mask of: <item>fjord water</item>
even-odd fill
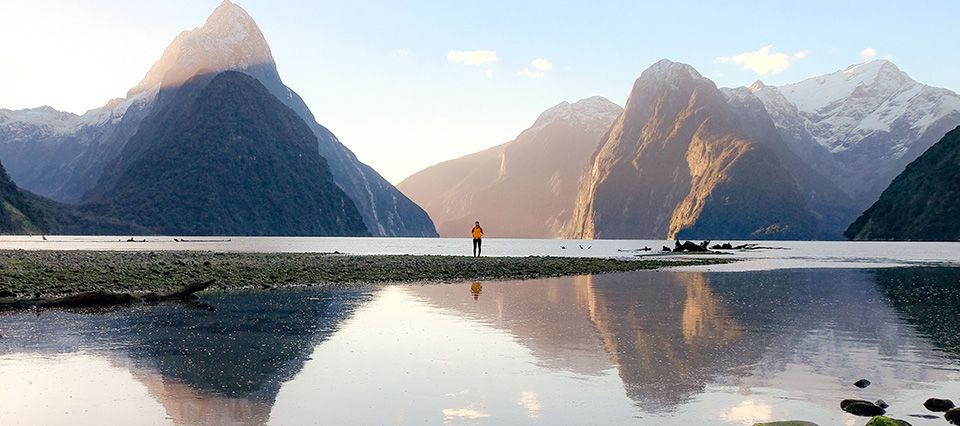
[[[926,413],[921,403],[930,396],[956,398],[960,393],[960,288],[960,268],[912,267],[908,268],[802,269],[739,272],[656,271],[519,281],[425,285],[392,285],[369,290],[244,292],[206,295],[193,304],[164,304],[103,312],[50,311],[0,314],[0,396],[5,424],[404,424],[408,423],[493,424],[752,424],[757,421],[800,418],[828,425],[866,423],[838,410],[841,398],[885,399],[892,414],[916,425],[944,422],[907,416]],[[874,383],[861,391],[851,383],[865,377]]]
[[[361,255],[398,254],[427,255],[470,255],[472,247],[468,238],[367,238],[345,237],[186,237],[156,236],[134,237],[135,242],[128,242],[129,236],[49,236],[0,236],[0,249],[48,250],[151,251],[187,250],[238,252],[336,252]],[[960,265],[960,242],[774,241],[731,241],[735,245],[754,243],[768,249],[745,251],[733,251],[720,257],[742,260],[733,264],[700,268],[712,271],[736,271],[787,268],[836,267],[864,268],[915,265]],[[546,256],[611,257],[664,256],[659,251],[663,245],[673,247],[673,241],[659,240],[579,240],[484,238],[483,254],[489,256]],[[637,251],[647,246],[651,251]]]

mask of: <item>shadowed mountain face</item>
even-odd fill
[[[1,163],[0,166],[0,233],[37,233],[46,227],[41,214],[29,201],[27,196],[11,181]]]
[[[772,151],[751,138],[722,94],[711,81],[701,76],[690,66],[663,60],[646,70],[636,82],[623,112],[596,153],[580,189],[568,235],[578,238],[717,238],[810,239],[819,234],[814,216],[806,204],[796,182]]]
[[[960,126],[946,135],[911,164],[893,181],[876,202],[845,231],[848,238],[859,240],[916,240],[955,241],[960,240],[960,176]]]
[[[593,97],[571,104],[564,102],[544,112],[533,125],[511,142],[427,168],[409,177],[398,185],[401,190],[429,212],[443,237],[461,237],[467,234],[475,220],[480,220],[488,234],[504,237],[545,238],[561,238],[563,226],[569,221],[580,179],[592,154],[611,124],[622,111],[620,107],[601,97]]]
[[[179,34],[138,85],[129,91],[126,98],[112,101],[103,107],[78,116],[47,109],[16,111],[0,110],[0,157],[10,168],[12,178],[24,188],[59,201],[75,203],[88,198],[121,153],[146,118],[162,105],[158,103],[161,90],[175,88],[198,74],[213,74],[225,71],[239,71],[254,77],[274,96],[306,122],[315,137],[315,147],[326,160],[335,183],[351,198],[371,234],[386,236],[435,236],[436,232],[427,214],[368,166],[360,162],[332,133],[317,122],[301,98],[281,81],[266,40],[254,21],[242,8],[226,0],[211,14],[204,26]]]
[[[325,161],[316,150],[316,139],[310,130],[296,114],[277,100],[255,79],[243,73],[227,71],[216,75],[199,76],[161,93],[157,112],[146,119],[110,169],[115,172],[104,176],[82,207],[85,211],[133,222],[165,235],[365,235],[366,228],[352,201],[335,184]]]

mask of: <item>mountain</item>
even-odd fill
[[[877,199],[880,193],[907,165],[940,139],[946,132],[960,124],[960,95],[946,89],[928,86],[915,81],[888,60],[875,60],[870,62],[853,65],[843,70],[779,87],[767,86],[759,82],[750,88],[764,104],[786,143],[805,162],[847,192],[861,210]]]
[[[142,122],[139,129],[109,168],[117,172],[105,176],[81,207],[82,211],[135,223],[166,235],[367,235],[367,229],[353,202],[335,183],[325,160],[316,149],[317,140],[312,131],[297,114],[274,97],[258,80],[244,73],[226,71],[218,74],[200,75],[179,84],[162,89],[160,96],[162,106]]]
[[[461,237],[466,235],[475,220],[480,220],[490,235],[524,238],[557,238],[562,236],[563,227],[570,219],[580,178],[592,154],[622,108],[602,97],[592,97],[573,103],[564,102],[543,112],[535,122],[512,141],[489,149],[435,165],[414,174],[399,184],[398,188],[427,210],[435,222],[440,235],[446,237]]]
[[[211,15],[202,27],[180,33],[147,73],[140,83],[129,91],[126,98],[112,101],[105,106],[80,116],[58,112],[48,108],[20,111],[0,110],[0,159],[8,164],[12,178],[24,188],[59,201],[75,203],[85,200],[104,177],[107,165],[114,163],[145,119],[158,109],[158,97],[162,90],[175,88],[197,75],[233,71],[243,72],[259,80],[268,91],[305,121],[316,138],[318,151],[327,161],[334,180],[356,205],[370,233],[382,236],[435,236],[436,232],[427,214],[368,166],[364,164],[328,130],[318,123],[302,99],[282,82],[266,40],[254,21],[241,7],[225,0]]]
[[[722,92],[714,84],[688,65],[662,60],[643,72],[634,85],[624,110],[594,155],[577,197],[574,214],[567,230],[569,236],[579,238],[721,238],[808,239],[822,236],[815,213],[810,209],[795,180],[767,144],[753,139]]]
[[[847,230],[846,235],[849,239],[864,240],[916,240],[955,241],[960,240],[960,173],[960,126],[951,131],[907,167],[880,196],[879,200],[863,213]]]
[[[22,234],[27,233],[40,233],[46,226],[41,212],[36,209],[29,199],[10,179],[4,167],[0,163],[0,233]]]
[[[0,163],[0,234],[41,234],[48,233],[66,235],[76,235],[84,231],[104,235],[136,234],[141,235],[150,232],[145,228],[108,217],[92,216],[78,211],[75,207],[61,204],[23,190],[10,179],[3,165]]]

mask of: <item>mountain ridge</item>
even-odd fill
[[[512,141],[428,167],[403,180],[397,187],[428,210],[442,237],[466,236],[475,219],[481,221],[487,234],[508,237],[559,238],[569,217],[580,175],[593,151],[621,108],[604,98],[594,96],[571,103],[565,101],[542,112],[530,127],[524,130]]]

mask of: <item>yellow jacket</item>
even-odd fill
[[[478,239],[482,238],[483,234],[483,230],[480,226],[476,225],[475,225],[472,230],[472,235],[474,239]]]

